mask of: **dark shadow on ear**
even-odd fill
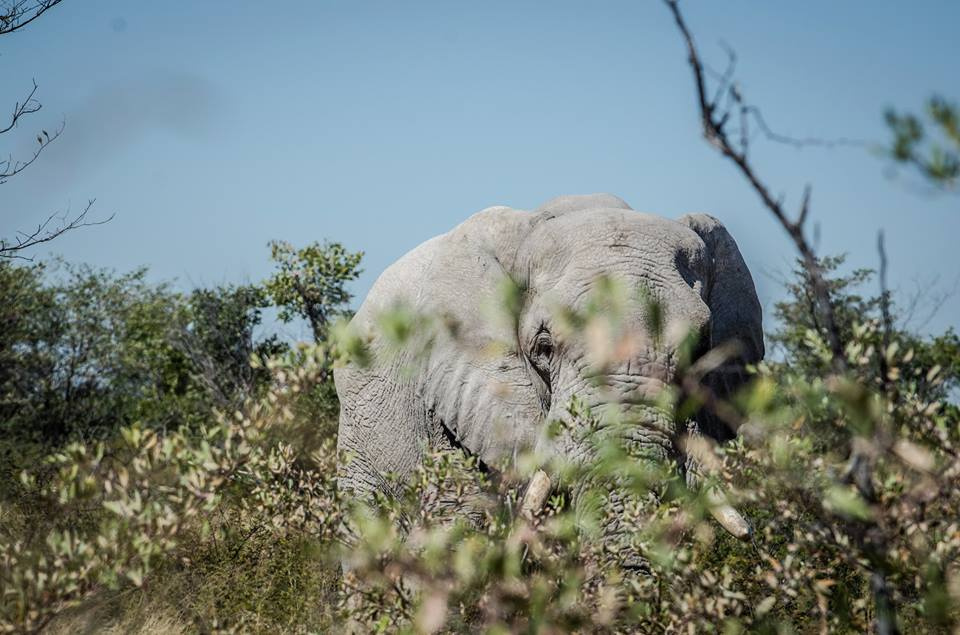
[[[706,214],[688,214],[678,220],[697,233],[706,245],[710,264],[707,301],[711,312],[710,336],[710,348],[733,344],[737,353],[727,364],[710,373],[703,381],[718,398],[729,399],[748,379],[744,365],[756,363],[763,359],[764,351],[761,308],[752,277],[733,238],[719,220]],[[720,441],[728,440],[737,434],[735,428],[709,412],[700,412],[696,418],[702,432]]]

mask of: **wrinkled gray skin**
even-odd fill
[[[533,212],[495,206],[479,212],[449,232],[428,241],[401,258],[380,276],[354,319],[354,325],[375,334],[375,316],[401,301],[425,314],[443,315],[458,326],[456,339],[439,340],[424,357],[401,354],[363,369],[349,365],[334,371],[340,403],[339,446],[354,456],[343,469],[340,486],[361,495],[390,487],[381,474],[391,472],[403,478],[415,470],[425,449],[459,445],[490,466],[544,440],[543,428],[550,419],[570,419],[565,407],[575,394],[591,406],[610,405],[640,422],[636,433],[648,456],[680,459],[676,439],[687,430],[653,408],[638,403],[674,380],[676,353],[682,325],[698,329],[709,348],[735,339],[740,354],[705,380],[721,398],[744,382],[743,365],[763,359],[761,311],[752,279],[733,239],[719,221],[705,214],[687,215],[676,221],[636,212],[612,194],[557,197]],[[652,291],[665,308],[667,339],[657,348],[647,341],[621,363],[605,368],[603,386],[590,377],[597,369],[584,341],[559,339],[551,316],[557,303],[580,308],[587,299],[593,282],[603,274]],[[505,275],[525,289],[518,328],[492,318],[482,305],[494,296]],[[695,422],[701,432],[719,440],[729,439],[735,432],[702,411]],[[548,448],[580,460],[585,450],[570,441]],[[640,303],[635,314],[627,316],[628,325],[643,334],[646,315]],[[383,348],[374,334],[373,351]],[[498,350],[492,343],[508,343]]]

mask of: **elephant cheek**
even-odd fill
[[[542,416],[540,409],[533,405],[516,401],[506,401],[494,402],[490,404],[496,403],[496,407],[491,407],[490,412],[485,421],[480,420],[466,440],[468,447],[479,448],[478,454],[489,465],[495,465],[501,461],[514,462],[520,453],[535,447]]]
[[[492,467],[515,460],[519,453],[534,446],[543,418],[542,405],[531,387],[520,382],[510,383],[486,374],[474,374],[448,388],[442,395],[451,399],[435,410],[441,417],[441,422],[464,448],[477,456],[486,464]]]

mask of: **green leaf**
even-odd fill
[[[872,517],[872,513],[867,503],[852,487],[836,485],[827,489],[825,493],[824,506],[828,510],[841,515],[862,520],[870,520]]]

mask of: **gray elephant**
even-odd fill
[[[633,211],[624,201],[610,194],[554,198],[533,212],[495,206],[479,212],[449,232],[425,242],[392,265],[379,277],[353,320],[353,326],[371,334],[374,354],[385,347],[374,326],[378,315],[401,302],[421,313],[441,315],[456,327],[457,338],[435,343],[422,355],[400,352],[364,367],[349,364],[334,371],[340,404],[339,447],[353,458],[342,467],[341,486],[360,495],[391,488],[386,472],[405,478],[417,468],[426,449],[459,446],[490,467],[526,448],[543,447],[546,422],[571,418],[567,405],[575,395],[589,406],[610,405],[639,422],[636,439],[651,457],[678,460],[677,440],[687,430],[645,401],[675,380],[677,347],[686,331],[670,327],[677,324],[699,331],[704,349],[732,342],[737,353],[709,374],[704,382],[720,397],[727,397],[746,380],[744,365],[761,360],[764,354],[760,308],[752,278],[732,237],[718,220],[704,214],[686,215],[676,221]],[[600,276],[615,277],[653,293],[662,305],[665,340],[654,346],[642,342],[623,359],[603,365],[604,382],[595,381],[598,366],[583,338],[560,337],[552,309],[558,304],[576,308],[588,298],[591,287]],[[506,277],[514,281],[523,296],[515,321],[493,320],[482,308]],[[729,439],[736,431],[704,409],[693,422],[700,432],[718,440]],[[585,449],[571,440],[548,448],[576,460],[584,457]],[[625,316],[626,326],[642,333],[649,319],[640,304],[634,314]]]

